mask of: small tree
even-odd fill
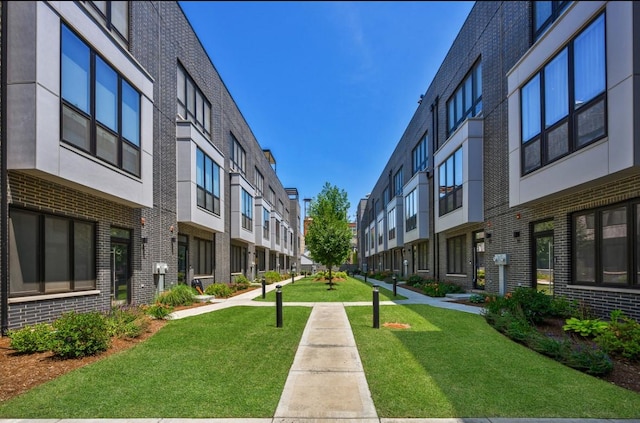
[[[348,216],[349,203],[346,192],[326,182],[321,192],[315,200],[311,202],[309,213],[310,221],[305,239],[313,260],[323,264],[329,269],[329,290],[333,289],[332,276],[332,266],[343,263],[350,253],[350,243],[352,235],[349,227]]]

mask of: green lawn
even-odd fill
[[[371,311],[361,307],[346,307],[374,403],[380,417],[509,417],[640,418],[640,394],[621,388],[562,365],[508,339],[489,326],[481,316],[421,305],[405,306],[381,306],[380,329],[371,329]],[[385,322],[409,323],[411,329],[390,329],[382,327]]]
[[[422,305],[381,306],[380,329],[372,329],[371,307],[346,307],[374,403],[380,417],[451,418],[475,417],[622,418],[640,418],[640,395],[571,369],[513,342],[490,327],[481,316]],[[1,418],[197,418],[272,418],[276,408],[311,308],[288,306],[283,309],[284,328],[276,328],[275,307],[234,307],[171,322],[150,339],[131,349],[72,372],[0,405]],[[296,301],[318,301],[322,296],[348,292],[358,286],[370,297],[372,288],[354,279],[325,294],[326,284],[308,281],[285,286]],[[382,325],[387,322],[408,323],[411,329],[388,329]],[[337,295],[337,301],[348,301]]]
[[[333,290],[328,290],[328,282],[320,281],[314,281],[313,278],[307,277],[292,283],[282,286],[282,297],[283,303],[292,302],[372,302],[373,294],[372,284],[350,277],[346,280],[335,283]],[[383,301],[402,300],[407,298],[401,295],[394,297],[393,292],[383,288],[379,288],[379,300]],[[257,301],[262,301],[275,302],[276,298],[275,290],[266,294],[265,300],[260,295],[253,300]]]
[[[154,336],[133,348],[67,374],[0,405],[0,418],[119,418],[184,417],[202,418],[221,417],[270,417],[274,414],[311,308],[305,307],[286,307],[283,328],[276,328],[275,309],[271,307],[236,307],[170,322]]]

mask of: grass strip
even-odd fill
[[[208,418],[229,418],[272,417],[277,406],[311,308],[301,307],[285,307],[283,328],[276,328],[275,309],[271,307],[235,307],[170,322],[150,339],[130,349],[67,374],[0,405],[0,418],[157,418],[161,417]]]
[[[283,302],[372,302],[373,291],[372,284],[353,278],[349,277],[345,280],[334,283],[334,289],[329,290],[328,282],[324,281],[316,281],[311,277],[307,277],[288,284],[282,287],[282,296]],[[393,292],[381,287],[379,289],[379,301],[385,301],[402,300],[407,298],[401,295],[393,296]],[[260,296],[256,297],[253,301],[259,301],[276,302],[276,297],[275,290],[266,294],[265,299]]]
[[[488,325],[481,316],[423,305],[381,306],[380,329],[372,329],[371,310],[361,307],[346,307],[374,403],[380,417],[411,417],[434,418],[471,417],[550,418],[640,418],[640,395],[564,366],[506,338]],[[383,327],[385,322],[410,324],[411,329],[392,329]]]

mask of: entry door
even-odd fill
[[[126,242],[112,240],[111,245],[111,270],[112,292],[112,302],[115,304],[129,304],[131,300],[130,289],[130,271],[129,248],[129,244]]]
[[[534,224],[532,243],[533,241],[532,256],[533,260],[532,267],[532,286],[540,292],[544,292],[546,294],[553,295],[554,281],[554,248],[553,221],[547,221]]]
[[[474,289],[485,289],[485,247],[484,230],[473,234],[474,243],[473,246],[473,283]]]

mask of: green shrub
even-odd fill
[[[242,274],[234,276],[234,280],[233,283],[238,284],[247,284],[248,287],[250,283],[250,281]]]
[[[281,277],[279,273],[274,271],[266,271],[264,275],[266,284],[270,284],[281,281]]]
[[[233,294],[233,290],[226,284],[222,283],[215,283],[210,285],[205,288],[205,295],[212,295],[218,298],[228,298]]]
[[[608,323],[602,321],[598,319],[586,319],[568,318],[563,328],[566,331],[574,332],[584,337],[592,337],[598,335],[608,328]]]
[[[443,297],[450,293],[462,293],[465,291],[461,287],[452,283],[446,282],[428,282],[422,285],[423,292],[427,295],[431,297]]]
[[[54,331],[52,335],[52,350],[55,355],[65,358],[81,357],[95,354],[107,350],[110,343],[110,337],[107,328],[106,320],[103,314],[98,312],[78,313],[72,311],[64,314],[57,320],[53,324]]]
[[[251,284],[250,283],[245,277],[245,281],[232,283],[229,285],[230,289],[234,292],[241,291],[249,288]]]
[[[577,317],[576,312],[579,308],[579,303],[575,300],[568,300],[564,297],[558,296],[551,299],[550,315],[566,319],[572,317]]]
[[[142,307],[145,313],[155,319],[164,319],[173,312],[173,307],[162,303],[156,302],[156,303]]]
[[[544,319],[546,317],[550,316],[552,311],[551,304],[552,297],[548,295],[531,288],[519,287],[513,293],[511,299],[514,303],[513,307],[521,307],[528,320],[534,324],[541,323]]]
[[[620,356],[633,361],[640,361],[640,323],[626,316],[620,310],[616,310],[611,313],[611,320],[608,325],[608,329],[599,334],[594,340],[605,352],[614,356]]]
[[[480,294],[472,294],[469,299],[469,302],[476,304],[481,304],[485,303],[485,296]]]
[[[343,279],[347,279],[347,273],[343,271],[337,271],[339,272],[334,272],[333,275],[334,278]]]
[[[425,280],[422,276],[415,274],[409,276],[405,282],[407,285],[412,286],[418,286],[422,284]]]
[[[11,330],[7,331],[7,335],[10,339],[10,347],[20,353],[28,354],[47,351],[51,349],[51,345],[52,325],[45,323],[40,323],[31,326],[27,326],[21,329]]]
[[[193,288],[187,285],[179,284],[174,286],[168,291],[163,292],[157,297],[156,301],[162,304],[168,305],[174,307],[179,306],[192,305],[195,301],[195,295],[197,295],[197,291]]]
[[[126,306],[119,307],[113,307],[106,317],[107,329],[110,337],[131,338],[136,338],[143,334],[149,327],[149,321],[141,308]]]
[[[518,306],[514,312],[503,308],[499,309],[497,313],[485,311],[485,317],[490,325],[513,340],[526,345],[533,350],[550,357],[568,366],[592,375],[603,375],[611,371],[613,365],[608,355],[603,351],[597,348],[588,348],[580,344],[574,345],[567,339],[555,339],[539,333],[531,323],[522,308]]]

